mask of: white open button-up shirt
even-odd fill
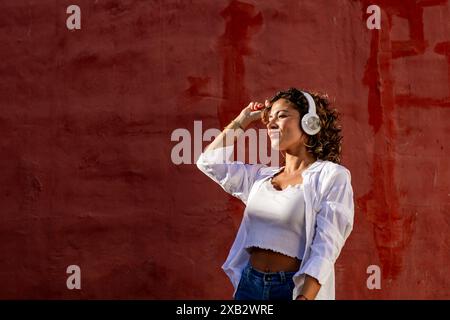
[[[340,253],[343,246],[353,227],[354,211],[353,191],[351,184],[351,176],[349,170],[342,166],[329,161],[317,160],[302,173],[305,207],[306,247],[300,267],[293,278],[295,285],[292,298],[295,299],[301,292],[307,274],[317,279],[322,286],[315,299],[335,299],[335,285],[334,264]],[[200,156],[197,162],[198,168],[217,183],[228,193],[240,199],[246,204],[248,200],[258,189],[258,185],[281,170],[279,168],[258,164],[252,165],[232,160],[234,145],[228,147],[205,151]],[[248,228],[248,221],[246,211],[245,211],[235,239],[228,256],[222,268],[233,284],[235,294],[244,268],[251,257],[244,247]]]

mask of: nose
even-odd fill
[[[270,129],[274,129],[278,128],[278,127],[275,121],[276,120],[274,116],[267,124],[267,128]]]

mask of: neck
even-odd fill
[[[305,147],[295,152],[286,151],[286,162],[284,170],[285,174],[295,174],[299,172],[302,172],[306,169],[313,163],[317,160],[308,152]]]

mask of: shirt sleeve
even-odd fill
[[[317,279],[322,286],[325,283],[330,275],[336,261],[346,240],[350,234],[353,228],[354,210],[353,192],[351,184],[351,176],[349,171],[345,168],[339,166],[339,169],[332,173],[323,186],[323,195],[320,204],[320,208],[317,214],[316,219],[315,233],[313,239],[310,250],[310,254],[299,272],[307,274]]]
[[[233,196],[238,198],[247,204],[248,197],[252,186],[258,175],[260,169],[266,165],[259,164],[246,164],[232,159],[234,148],[233,144],[232,146],[223,147],[206,151],[202,153],[196,163],[197,167],[210,178],[221,186],[225,191]]]

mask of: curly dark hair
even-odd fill
[[[279,91],[275,96],[270,99],[270,107],[265,109],[261,116],[262,122],[266,125],[268,122],[268,117],[271,107],[275,101],[283,98],[292,104],[300,113],[300,120],[299,125],[302,132],[301,119],[308,111],[308,103],[306,98],[301,91],[308,92],[313,98],[316,105],[316,112],[320,119],[321,130],[315,135],[309,137],[305,145],[307,149],[316,159],[327,160],[335,163],[340,164],[341,146],[341,141],[343,138],[340,133],[342,129],[337,122],[340,113],[335,109],[331,109],[328,95],[304,90],[299,90],[295,88],[290,88],[285,91]]]

